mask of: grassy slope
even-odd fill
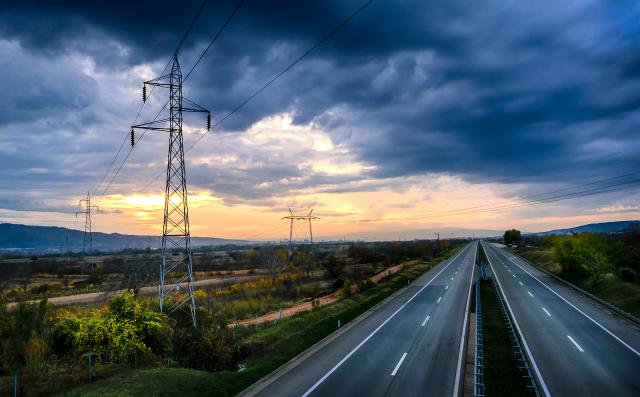
[[[577,282],[577,286],[624,310],[637,316],[640,316],[640,284],[623,281],[617,274],[608,274],[601,283],[595,286],[588,281]],[[545,268],[555,274],[559,275],[561,268],[559,264],[553,260],[552,251],[548,249],[534,248],[520,248],[512,251]]]
[[[484,359],[486,396],[532,396],[527,389],[520,372],[517,367],[517,361],[512,349],[506,325],[500,313],[498,301],[496,297],[494,287],[490,281],[481,281],[481,287],[484,345]]]
[[[162,368],[143,370],[135,370],[65,392],[60,396],[137,396],[142,395],[165,396],[233,396],[250,385],[336,330],[337,319],[344,325],[407,284],[407,279],[414,279],[453,253],[449,252],[445,255],[401,271],[383,283],[352,297],[312,312],[302,314],[282,321],[255,333],[246,344],[255,347],[257,353],[247,359],[247,368],[242,372],[233,372],[227,371],[212,373],[186,369]]]

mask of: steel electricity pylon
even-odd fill
[[[196,324],[196,311],[193,282],[192,255],[190,239],[189,220],[183,139],[183,112],[198,112],[207,113],[207,129],[210,129],[211,121],[210,111],[183,97],[182,92],[182,75],[177,53],[174,53],[170,73],[143,83],[143,101],[146,101],[146,86],[169,88],[169,117],[132,126],[131,133],[131,143],[135,144],[135,129],[142,129],[169,132],[169,143],[166,176],[165,199],[162,244],[162,260],[160,266],[160,277],[158,289],[160,311],[172,312],[188,303],[194,327]],[[167,296],[180,292],[186,282],[185,294],[179,294],[177,298],[167,301]],[[169,274],[176,275],[178,279],[167,281]]]
[[[306,215],[298,215],[294,214],[290,208],[289,211],[290,215],[283,217],[282,219],[290,220],[289,246],[289,258],[291,258],[293,252],[292,248],[293,240],[294,221],[303,222],[308,222],[310,239],[310,244],[311,248],[310,251],[312,254],[313,246],[313,241],[312,220],[319,218],[312,215],[313,209]]]
[[[76,217],[80,214],[85,214],[85,225],[83,239],[83,252],[87,253],[87,245],[89,248],[89,255],[93,255],[92,238],[92,227],[91,214],[94,210],[99,212],[99,207],[91,204],[91,199],[90,192],[87,192],[86,198],[79,200],[79,204],[80,210],[75,213]]]

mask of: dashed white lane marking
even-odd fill
[[[430,316],[426,316],[425,320],[422,322],[421,326],[424,327],[430,318]]]
[[[466,247],[460,250],[453,258],[449,260],[447,264],[423,286],[384,321],[373,331],[326,373],[307,390],[301,397],[307,397],[333,373],[356,352],[370,339],[406,306],[412,301],[425,289],[445,270],[459,257],[462,252],[466,251]]]
[[[526,292],[532,297],[534,297],[534,295],[529,291]]]
[[[442,298],[443,297],[439,297],[437,301],[437,304],[441,302]]]
[[[397,372],[402,364],[407,355],[407,353],[405,352],[400,359],[394,369],[391,374],[391,376],[395,376]]]
[[[519,283],[522,287],[523,285],[523,284],[520,280]]]
[[[445,290],[448,290],[449,286],[450,285],[446,285],[445,288]]]
[[[551,315],[547,310],[547,309],[543,307],[544,308],[542,308],[545,313],[550,317],[551,317]]]
[[[454,277],[451,277],[451,281],[455,280],[454,279]]]
[[[569,335],[567,335],[568,339],[573,343],[580,352],[584,352],[584,351],[578,343]]]
[[[570,306],[578,312],[584,316],[616,340],[623,345],[637,356],[640,357],[640,351],[635,349],[612,332],[600,323],[585,313],[572,303],[555,291],[517,263],[514,260],[513,263],[530,276],[541,284],[551,292]]]

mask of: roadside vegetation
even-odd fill
[[[609,234],[583,233],[569,236],[549,236],[541,238],[526,237],[525,244],[513,249],[514,252],[603,299],[635,315],[640,316],[640,250],[640,230],[631,230],[623,233]]]
[[[309,252],[297,251],[289,262],[280,247],[263,247],[248,249],[237,256],[242,266],[252,263],[264,272],[260,278],[207,291],[197,290],[198,328],[191,327],[189,314],[178,311],[169,316],[158,312],[154,297],[136,296],[131,292],[115,298],[100,308],[74,307],[63,309],[52,308],[45,299],[36,303],[20,302],[15,311],[7,312],[4,303],[0,303],[0,390],[9,390],[13,374],[18,374],[19,395],[28,396],[49,395],[65,391],[65,395],[133,395],[150,394],[211,395],[233,395],[249,385],[335,330],[339,320],[343,325],[402,287],[451,253],[449,242],[416,241],[412,242],[355,244],[315,253],[312,262]],[[342,298],[336,303],[269,324],[255,327],[228,327],[236,319],[249,318],[305,301],[312,301],[318,296],[337,291]],[[407,267],[376,285],[366,281],[369,276],[398,263],[407,263]],[[88,383],[89,359],[94,384],[77,389],[73,387]],[[181,387],[169,381],[179,376]]]

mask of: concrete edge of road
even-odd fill
[[[485,254],[492,274],[497,284],[497,289],[503,300],[508,314],[512,319],[516,329],[517,336],[521,341],[525,351],[525,358],[528,362],[529,366],[534,369],[534,378],[538,390],[542,390],[545,397],[550,397],[550,394],[545,382],[526,341],[511,307],[508,299],[505,294],[499,279],[490,259],[488,252],[485,249]]]
[[[456,368],[456,374],[454,382],[454,388],[453,397],[457,397],[464,394],[464,390],[465,378],[467,377],[466,366],[463,362],[466,362],[466,360],[468,345],[470,313],[471,305],[470,307],[471,296],[474,284],[475,272],[477,263],[478,245],[476,245],[476,250],[471,271],[470,283],[465,308],[465,313],[463,321],[463,327],[461,335],[459,353]]]
[[[640,326],[640,318],[635,316],[612,304],[598,297],[562,278],[542,267],[515,253],[509,253],[512,255],[535,268],[552,277],[558,281],[602,306],[613,314],[623,318],[637,326]]]
[[[333,341],[366,319],[379,308],[412,286],[417,278],[408,285],[401,288],[366,311],[342,327],[333,332],[280,366],[270,373],[237,394],[238,397],[253,397],[270,385],[295,368],[301,363],[309,358]],[[428,270],[424,274],[438,266],[444,263],[467,247],[467,245],[464,245],[450,257],[440,262],[435,266]]]

